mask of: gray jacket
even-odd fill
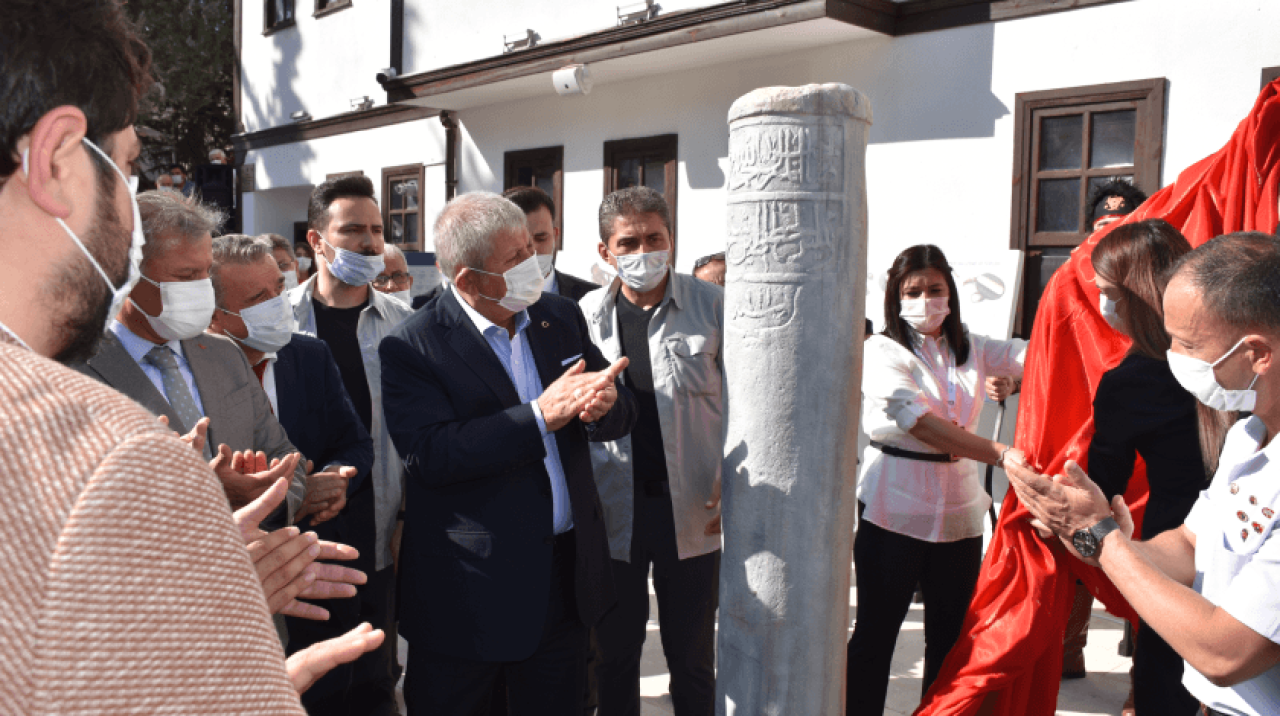
[[[182,348],[199,391],[205,415],[209,420],[207,443],[216,454],[218,444],[226,444],[234,451],[252,450],[264,452],[269,459],[282,458],[297,451],[272,412],[268,398],[240,348],[227,338],[204,333],[194,338],[182,341]],[[87,363],[73,366],[77,370],[106,384],[129,397],[155,415],[166,415],[172,428],[181,432],[188,431],[169,404],[114,334],[108,333],[102,340],[98,352]],[[305,496],[305,466],[300,460],[286,498],[290,525]]]
[[[724,293],[718,286],[672,271],[664,298],[650,319],[649,350],[673,507],[678,555],[682,559],[706,554],[720,548],[720,535],[704,535],[705,526],[719,513],[704,507],[721,476],[724,419],[723,398],[725,394],[723,360]],[[612,559],[630,561],[634,503],[631,436],[617,441],[591,444],[593,470],[604,509]],[[588,293],[580,302],[592,338],[606,358],[613,362],[621,357],[616,305],[620,283],[616,278],[611,286]]]
[[[373,481],[375,509],[377,551],[375,558],[376,569],[380,571],[393,565],[390,544],[403,495],[403,466],[386,429],[382,406],[381,362],[377,351],[381,340],[414,311],[406,303],[370,288],[370,300],[358,319],[357,335],[372,403],[372,428],[370,432],[374,446],[374,462],[370,477]],[[296,332],[317,338],[312,298],[316,275],[288,293],[297,323]]]

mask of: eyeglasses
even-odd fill
[[[394,283],[396,286],[407,285],[412,280],[412,276],[406,272],[398,272],[390,274],[379,274],[372,282],[373,286],[378,289],[385,289]]]

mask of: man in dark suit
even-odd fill
[[[517,205],[524,213],[540,266],[548,279],[545,291],[563,296],[577,302],[588,293],[598,288],[597,284],[564,273],[554,268],[555,259],[560,243],[560,229],[554,224],[555,206],[553,199],[543,190],[535,186],[518,186],[504,191],[503,196]]]
[[[543,281],[522,212],[512,203],[493,194],[476,193],[460,196],[447,206],[435,223],[437,257],[452,286],[400,325],[381,344],[384,408],[390,434],[407,470],[407,505],[401,567],[401,631],[411,643],[404,694],[410,714],[467,716],[485,703],[499,674],[506,679],[511,714],[569,715],[581,709],[587,630],[615,601],[602,513],[593,478],[587,442],[621,438],[635,422],[635,400],[616,379],[627,360],[610,365],[591,342],[581,313],[569,299],[539,292]]]
[[[166,417],[170,427],[183,434],[193,431],[207,417],[207,446],[217,446],[217,452],[205,449],[234,509],[243,507],[271,486],[274,480],[233,468],[233,451],[263,452],[268,460],[284,460],[297,451],[272,413],[268,400],[240,350],[230,340],[204,333],[216,306],[209,274],[212,262],[211,233],[220,216],[195,200],[164,192],[146,192],[137,198],[146,239],[141,267],[143,280],[134,288],[95,355],[77,369],[115,388],[157,415]],[[299,459],[287,502],[287,510],[268,522],[273,527],[292,522],[302,505],[306,489],[304,465]]]
[[[346,510],[346,496],[354,494],[369,474],[374,460],[373,442],[353,406],[326,342],[292,332],[296,323],[285,293],[286,283],[269,238],[231,234],[214,239],[211,275],[217,306],[210,329],[237,342],[267,394],[273,412],[307,462],[308,494],[297,519],[300,529],[313,529],[319,538],[353,546],[360,552],[354,567],[365,573],[374,571],[374,524],[372,512]],[[326,601],[329,618],[323,622],[289,616],[286,620],[289,634],[288,655],[356,628],[361,622],[358,596]],[[353,665],[344,663],[320,679],[301,698],[310,715],[348,712],[347,693],[353,674]]]

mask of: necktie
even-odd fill
[[[187,383],[178,367],[176,358],[169,346],[161,345],[153,348],[146,354],[145,360],[160,370],[162,378],[162,384],[168,401],[182,423],[181,426],[169,426],[181,434],[189,432],[202,416],[196,406]],[[207,459],[211,453],[206,443],[204,452]]]

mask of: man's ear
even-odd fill
[[[65,219],[71,215],[73,200],[79,193],[72,182],[79,172],[92,161],[88,156],[89,149],[83,146],[82,141],[87,130],[87,120],[79,108],[67,105],[55,108],[41,117],[28,135],[27,151],[22,158],[21,183],[26,185],[31,201],[51,216]],[[92,197],[82,197],[82,201],[92,201]]]
[[[598,253],[602,261],[603,261],[607,264],[616,268],[616,264],[608,249],[607,244],[602,241],[597,244]]]
[[[315,254],[319,255],[323,253],[322,236],[315,230],[309,228],[306,235],[306,239],[308,244],[312,249]]]
[[[1245,344],[1252,353],[1252,368],[1254,373],[1258,375],[1264,375],[1268,373],[1271,365],[1275,359],[1275,339],[1267,336],[1257,335],[1251,335],[1246,338]]]

